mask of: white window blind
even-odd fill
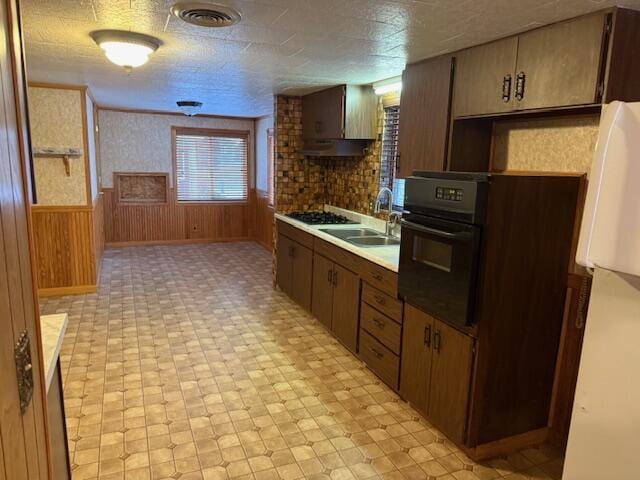
[[[395,178],[397,169],[399,124],[400,110],[399,105],[384,107],[384,119],[382,143],[381,163],[380,172],[380,187],[386,187],[391,188],[394,193],[394,208],[401,209],[404,202],[404,180]]]
[[[177,201],[185,202],[243,201],[247,199],[248,188],[247,175],[247,134],[241,133],[191,129],[175,129],[175,145]]]
[[[268,202],[269,206],[273,206],[275,201],[275,178],[274,174],[275,170],[275,142],[274,129],[271,128],[267,130],[267,158],[268,170],[267,174],[268,188],[267,186],[268,194]]]

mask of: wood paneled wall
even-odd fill
[[[94,248],[96,263],[96,282],[99,279],[101,263],[105,245],[104,218],[104,198],[101,192],[97,197],[95,201],[93,215]]]
[[[32,206],[33,228],[39,292],[41,296],[92,292],[96,290],[97,268],[94,235],[94,216],[92,207],[80,206],[68,207]]]
[[[207,204],[180,204],[175,201],[175,192],[172,187],[169,191],[169,200],[166,204],[150,205],[130,205],[118,204],[113,189],[105,189],[103,190],[104,200],[104,232],[107,246],[122,246],[130,244],[181,243],[245,240],[251,240],[250,226],[251,203]]]
[[[254,218],[252,220],[252,229],[253,237],[256,241],[269,250],[272,250],[273,246],[274,212],[273,206],[269,206],[267,193],[259,190],[255,191],[253,203]]]

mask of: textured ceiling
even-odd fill
[[[345,83],[364,84],[400,74],[406,63],[480,43],[538,26],[621,3],[614,0],[256,0],[218,0],[241,11],[244,19],[238,25],[223,29],[212,29],[185,24],[168,13],[173,0],[22,0],[22,9],[29,78],[35,80],[88,85],[100,105],[175,111],[175,100],[190,99],[203,101],[203,113],[249,116],[260,116],[271,112],[273,93],[303,93],[323,86]],[[136,69],[129,75],[122,69],[110,63],[88,35],[91,31],[102,28],[131,30],[156,36],[165,42],[145,66]],[[630,7],[640,8],[640,0],[621,2]]]

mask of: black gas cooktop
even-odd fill
[[[347,217],[328,212],[313,211],[309,212],[296,212],[288,213],[286,216],[307,224],[316,225],[341,224],[353,224],[358,223],[348,219]]]

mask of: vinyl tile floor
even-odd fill
[[[560,479],[563,458],[550,448],[531,449],[476,465],[327,333],[317,320],[271,286],[272,255],[253,242],[178,246],[132,247],[106,250],[97,294],[49,298],[42,301],[41,314],[68,312],[69,324],[61,354],[68,436],[73,479],[129,480],[296,479],[402,479],[479,480]]]

